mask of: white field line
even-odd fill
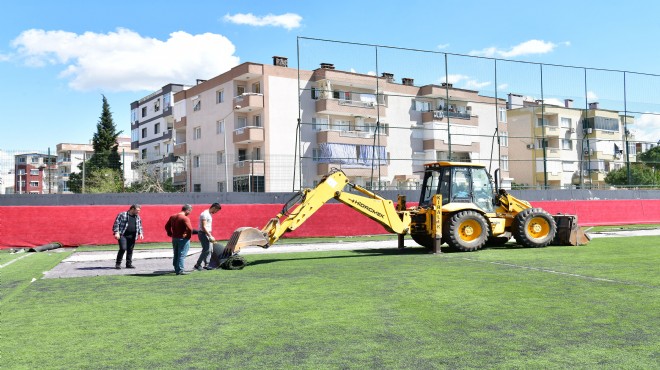
[[[634,283],[610,279],[589,276],[578,274],[557,271],[549,269],[526,266],[519,265],[508,263],[489,261],[484,261],[476,259],[463,257],[463,259],[474,262],[486,263],[503,266],[509,267],[529,270],[542,272],[566,276],[575,277],[588,280],[619,284],[643,287],[648,288],[659,288],[655,286]]]
[[[29,256],[33,254],[34,253],[28,253],[16,258],[2,265],[0,265],[0,269],[5,267],[21,259]]]

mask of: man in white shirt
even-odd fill
[[[211,245],[215,240],[211,233],[212,231],[212,215],[221,210],[221,206],[218,202],[211,204],[210,208],[202,212],[199,217],[199,226],[198,237],[202,246],[202,250],[197,262],[194,266],[195,270],[201,271],[203,268],[208,269],[208,258],[210,254]]]

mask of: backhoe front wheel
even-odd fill
[[[480,249],[484,246],[490,235],[490,229],[486,220],[483,215],[475,211],[469,210],[465,210],[457,213],[451,216],[445,224],[443,232],[443,238],[451,248],[460,251],[475,251]]]
[[[553,217],[549,213],[542,209],[538,208],[531,208],[520,212],[514,219],[512,226],[512,232],[514,237],[518,243],[526,247],[534,248],[545,247],[551,243],[557,231],[556,224]]]

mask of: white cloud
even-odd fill
[[[599,98],[598,97],[593,91],[588,91],[587,94],[587,100],[591,102],[595,102],[598,101]]]
[[[64,65],[64,70],[60,73],[60,77],[69,79],[69,86],[76,90],[91,90],[130,91],[155,90],[168,83],[192,83],[198,78],[206,79],[222,73],[239,63],[239,58],[234,55],[235,47],[230,40],[221,35],[210,33],[194,35],[181,31],[171,33],[166,41],[148,37],[144,37],[131,30],[120,28],[115,32],[104,34],[89,32],[79,34],[63,31],[49,31],[33,29],[22,32],[11,44],[17,51],[15,56],[29,66],[38,67],[49,65]]]
[[[656,143],[660,141],[660,113],[647,113],[645,114],[641,114],[639,118],[635,120],[634,124],[630,126],[632,130],[635,135],[635,141],[642,141]]]
[[[559,44],[534,39],[526,41],[514,46],[507,50],[502,50],[495,47],[490,47],[480,50],[476,50],[469,52],[470,55],[490,57],[512,58],[525,55],[538,54],[545,54],[553,51]],[[570,42],[563,42],[564,45],[570,45]]]
[[[509,85],[507,83],[503,83],[501,84],[497,86],[499,87],[497,87],[499,91],[503,91],[508,89]]]
[[[256,26],[260,27],[265,26],[282,27],[288,30],[301,27],[302,18],[300,15],[293,13],[287,13],[280,15],[269,14],[265,16],[256,16],[251,13],[245,14],[241,13],[233,15],[228,14],[224,16],[224,20],[235,24]]]
[[[459,87],[458,85],[463,88],[475,90],[479,90],[492,84],[488,81],[484,82],[479,82],[478,80],[474,79],[469,76],[460,74],[449,74],[446,80],[444,76],[440,80],[441,83],[444,83],[447,79],[449,83],[454,85],[454,87]]]
[[[449,47],[450,44],[446,43],[448,44],[441,44],[437,45],[438,49],[447,49],[445,48]]]

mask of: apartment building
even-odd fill
[[[82,162],[88,160],[94,155],[94,150],[92,144],[59,143],[56,147],[57,166],[56,173],[57,188],[59,193],[71,193],[68,184],[70,173],[82,173]],[[131,139],[127,137],[118,137],[117,139],[119,156],[121,161],[125,185],[129,185],[137,179],[137,174],[132,168],[134,163],[138,158],[138,151],[130,148],[132,147]]]
[[[383,73],[380,77],[335,69],[333,64],[323,63],[313,71],[288,68],[286,58],[273,56],[273,66],[248,62],[233,68],[229,71],[174,95],[174,157],[183,158],[184,168],[174,176],[175,183],[185,185],[192,192],[237,191],[263,192],[291,191],[296,176],[302,176],[303,187],[312,187],[333,168],[343,169],[354,183],[375,189],[409,189],[418,187],[423,163],[448,159],[476,162],[496,168],[503,167],[503,176],[509,183],[506,110],[506,101],[478,95],[477,91],[454,88],[451,84],[415,86],[412,78],[404,78],[397,84],[392,73]],[[493,149],[497,142],[496,131],[501,139],[501,147]]]
[[[509,94],[508,105],[510,151],[516,153],[516,161],[510,172],[516,183],[533,187],[566,188],[577,188],[588,187],[593,188],[606,187],[605,178],[608,172],[625,166],[626,160],[632,162],[636,161],[636,147],[633,142],[634,138],[628,127],[634,123],[634,117],[621,115],[617,111],[601,109],[598,103],[590,103],[587,110],[574,107],[572,100],[566,99],[563,106],[547,104],[540,100],[531,101],[518,94]],[[626,143],[628,143],[628,151],[626,154]]]
[[[14,192],[20,194],[49,194],[58,192],[57,179],[57,172],[56,156],[38,153],[27,153],[15,155],[15,167]]]
[[[132,169],[136,171],[136,176],[140,176],[141,171],[149,171],[153,173],[157,173],[162,180],[172,178],[174,174],[182,171],[184,166],[183,159],[174,155],[174,147],[176,143],[174,132],[173,103],[174,94],[187,88],[187,86],[179,84],[169,84],[156,91],[138,100],[131,103],[131,149],[137,151],[139,156],[132,164]]]

